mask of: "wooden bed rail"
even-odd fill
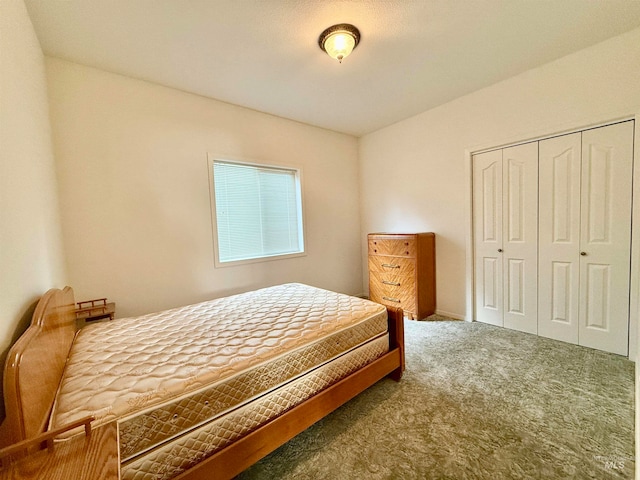
[[[398,363],[399,349],[394,349],[382,357],[328,388],[315,395],[268,423],[209,457],[175,478],[175,480],[229,480],[279,447],[393,371]]]
[[[7,460],[10,461],[12,457],[20,457],[20,454],[27,453],[35,449],[40,450],[46,443],[46,447],[52,452],[54,445],[54,439],[61,434],[79,427],[84,426],[86,437],[90,436],[91,432],[91,422],[95,420],[94,416],[89,416],[54,430],[48,431],[37,436],[22,441],[0,450],[0,469],[6,466]]]

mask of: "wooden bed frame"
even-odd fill
[[[39,445],[46,436],[46,431],[54,400],[61,380],[67,357],[76,334],[75,302],[72,288],[66,286],[63,290],[50,289],[41,299],[36,308],[30,326],[12,347],[7,358],[4,373],[4,390],[6,417],[0,428],[0,448],[30,439],[29,444]],[[181,480],[230,479],[274,450],[387,375],[399,382],[405,367],[403,313],[400,308],[388,307],[390,351],[381,357],[328,388],[322,391],[242,438],[205,459],[176,478]]]

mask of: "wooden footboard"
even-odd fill
[[[54,399],[63,374],[64,366],[76,332],[74,308],[75,302],[72,289],[68,286],[64,290],[52,289],[43,296],[36,309],[30,327],[11,349],[5,366],[4,379],[4,390],[7,416],[0,431],[0,447],[20,442],[37,436],[46,430]],[[398,308],[388,307],[388,313],[390,348],[388,353],[317,394],[239,440],[211,456],[177,477],[184,480],[211,479],[230,479],[387,375],[399,381],[405,368],[403,311]],[[101,480],[94,476],[85,480]]]

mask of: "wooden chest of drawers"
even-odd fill
[[[401,234],[393,234],[375,233],[368,235],[369,294],[371,300],[389,306],[401,307],[409,318],[416,319],[422,319],[434,313],[436,296],[435,281],[435,233]]]

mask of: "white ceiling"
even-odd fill
[[[298,121],[358,136],[378,129],[491,84],[640,26],[640,0],[25,0],[45,54],[176,88]],[[355,24],[361,31],[361,43],[341,65],[319,49],[316,39],[327,26],[343,22]]]

